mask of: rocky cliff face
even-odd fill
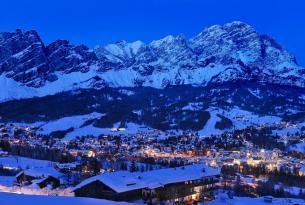
[[[35,87],[42,86],[41,79],[49,80],[50,70],[48,58],[45,52],[45,47],[43,43],[38,35],[35,31],[28,31],[23,33],[21,30],[16,30],[16,33],[0,33],[0,73],[5,75],[5,76],[23,84],[29,86]]]
[[[24,32],[18,30],[12,33],[5,32],[0,34],[0,81],[0,85],[5,84],[7,88],[13,83],[16,90],[26,91],[31,96],[40,96],[80,88],[94,88],[103,86],[118,87],[128,87],[149,86],[157,88],[163,88],[170,85],[185,85],[204,86],[212,84],[221,84],[231,82],[250,81],[304,87],[305,83],[304,75],[305,70],[298,65],[295,58],[274,40],[267,36],[257,33],[253,27],[241,22],[233,22],[221,26],[217,25],[207,28],[191,39],[186,39],[183,35],[171,36],[145,44],[139,41],[129,43],[122,41],[104,46],[99,46],[92,50],[83,45],[74,46],[65,40],[57,40],[46,47],[35,30]],[[7,93],[3,96],[14,98]]]

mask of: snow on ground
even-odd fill
[[[6,205],[22,205],[20,204],[29,205],[35,204],[40,205],[71,205],[69,204],[78,205],[126,205],[130,203],[124,202],[115,202],[107,200],[95,199],[86,198],[72,197],[47,196],[27,195],[21,194],[17,194],[0,192],[1,204]]]
[[[98,137],[100,135],[104,133],[108,132],[109,129],[105,128],[100,128],[92,126],[94,125],[89,125],[79,128],[75,129],[71,132],[67,133],[63,140],[71,140],[77,137],[78,136],[83,136],[90,135]]]
[[[300,134],[302,127],[305,127],[305,122],[302,123],[296,124],[295,124],[289,127],[283,129],[277,130],[273,130],[272,132],[275,136],[275,134],[280,135],[296,134],[298,131]]]
[[[130,90],[122,89],[121,90],[120,88],[119,93],[129,96],[131,96],[135,94],[136,93]]]
[[[101,128],[95,127],[92,125],[90,125],[82,127],[75,129],[71,132],[67,133],[63,140],[71,140],[78,136],[83,136],[90,135],[97,136],[95,137],[102,135],[111,135],[130,134],[135,134],[141,132],[147,131],[150,128],[145,127],[145,126],[129,122],[131,123],[126,123],[126,128],[122,129],[119,129],[119,128],[120,123],[115,123],[113,126],[113,128]],[[114,131],[113,129],[118,129]]]
[[[96,69],[96,67],[92,66],[91,66],[88,72],[85,73],[81,72],[74,72],[66,74],[61,72],[56,72],[55,74],[60,77],[57,80],[53,82],[49,82],[44,86],[36,89],[37,91],[37,96],[41,97],[43,96],[52,95],[60,92],[77,89],[82,88],[89,88],[93,86],[91,84],[90,86],[90,81],[93,77],[97,76]]]
[[[291,151],[301,152],[305,152],[305,142],[301,142],[290,146],[289,149]]]
[[[300,192],[304,193],[305,189],[300,187],[290,186],[286,187],[284,187],[284,191],[293,195],[297,196],[301,193]],[[274,187],[276,190],[281,188],[281,185],[280,184],[276,184]]]
[[[19,168],[18,167],[23,169],[37,167],[49,167],[54,165],[55,163],[55,162],[44,160],[40,160],[29,158],[17,156],[11,156],[7,157],[0,157],[0,165],[3,165],[4,167],[17,168]]]
[[[300,199],[296,199],[280,198],[274,198],[273,197],[272,202],[266,202],[264,201],[264,197],[257,198],[239,197],[234,197],[233,199],[229,199],[225,197],[219,197],[215,200],[210,202],[206,202],[203,204],[210,205],[264,205],[268,204],[285,205],[292,205],[294,204],[305,205],[305,201]]]
[[[22,85],[19,83],[0,74],[0,86],[3,92],[0,92],[0,102],[15,99],[19,99],[35,97],[39,97],[56,94],[65,91],[81,88],[88,88],[93,86],[90,84],[90,80],[97,75],[94,67],[91,67],[89,72],[85,73],[79,72],[74,72],[67,74],[61,72],[57,72],[56,75],[61,77],[59,79],[53,82],[47,82],[45,86],[38,88],[34,88]]]
[[[12,99],[16,99],[27,98],[32,96],[36,93],[35,89],[27,87],[25,87],[21,85],[17,82],[11,79],[4,76],[5,75],[0,75],[0,85],[1,89],[0,96],[0,102],[5,101],[11,100]]]
[[[10,187],[14,185],[16,178],[15,176],[0,176],[0,186],[3,186]]]
[[[202,130],[199,131],[199,135],[202,136],[209,136],[213,134],[220,134],[226,131],[230,131],[232,128],[231,129],[223,130],[216,129],[215,126],[216,122],[222,120],[216,115],[218,114],[223,116],[231,120],[236,130],[237,129],[242,129],[252,125],[269,124],[279,123],[281,120],[281,118],[276,116],[260,116],[256,114],[252,113],[248,111],[242,110],[240,108],[236,107],[227,110],[213,107],[210,107],[210,108],[206,110],[209,111],[211,116],[207,123]]]
[[[73,129],[79,128],[87,121],[93,119],[99,118],[103,116],[103,114],[95,112],[93,112],[93,113],[85,115],[73,116],[61,118],[53,121],[47,122],[41,126],[40,127],[38,132],[42,134],[49,134],[55,131],[60,131],[67,130],[70,128],[75,128]]]
[[[262,99],[262,96],[260,96],[260,90],[258,89],[255,90],[249,89],[248,90],[251,94],[259,99]]]
[[[21,194],[31,195],[58,196],[68,196],[73,197],[74,195],[71,188],[61,188],[51,189],[47,187],[43,188],[39,188],[37,185],[35,186],[32,184],[28,186],[20,186],[14,185],[15,181],[12,181],[13,185],[9,186],[4,184],[5,185],[0,184],[0,194],[1,192],[12,193],[16,193]]]
[[[220,120],[221,119],[217,116],[218,112],[216,110],[210,109],[209,110],[211,116],[210,118],[202,130],[199,131],[199,135],[202,136],[208,136],[214,134],[220,134],[224,131],[215,128],[215,126],[216,122]]]
[[[181,109],[184,110],[189,110],[194,111],[201,110],[203,106],[203,103],[198,103],[190,102],[192,103],[187,103],[189,104],[185,106]]]
[[[37,122],[29,124],[30,123],[22,123],[14,122],[14,124],[21,126],[26,126],[37,127],[38,129],[37,133],[42,134],[49,134],[56,131],[65,131],[69,129],[69,128],[73,128],[73,130],[67,133],[63,139],[64,140],[71,140],[78,136],[84,136],[91,135],[97,137],[101,135],[110,135],[131,134],[135,134],[140,132],[144,132],[152,129],[152,128],[142,125],[131,122],[126,123],[124,128],[120,128],[120,122],[114,123],[113,127],[105,128],[101,128],[90,125],[83,126],[86,121],[93,119],[101,118],[104,114],[95,112],[86,115],[82,115],[66,117],[58,119],[53,121],[45,122]]]
[[[304,100],[305,100],[305,95],[301,95],[300,94],[299,99]]]

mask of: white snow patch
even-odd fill
[[[259,99],[261,99],[264,97],[260,96],[260,90],[258,89],[254,90],[250,89],[247,90],[254,96]]]
[[[299,204],[301,205],[302,204],[304,205],[304,200],[300,199],[279,198],[273,198],[272,196],[272,202],[266,202],[264,201],[264,197],[255,198],[243,197],[234,197],[233,199],[229,199],[226,195],[227,194],[219,194],[216,200],[208,202],[204,202],[204,204],[209,205],[264,205],[269,204],[280,205]],[[200,203],[199,203],[200,205],[202,204]]]
[[[123,202],[116,202],[107,200],[88,198],[73,197],[59,196],[41,196],[35,195],[17,194],[0,192],[1,203],[5,204],[14,205],[26,204],[28,205],[33,204],[54,205],[54,204],[59,205],[67,205],[71,204],[76,205],[127,205],[131,203]]]
[[[25,169],[27,168],[44,167],[49,167],[54,165],[55,163],[55,162],[44,160],[39,160],[25,157],[15,156],[11,156],[7,157],[0,157],[0,164],[5,167],[8,167],[16,169],[19,168]]]
[[[209,136],[213,134],[220,134],[226,131],[231,131],[229,130],[220,130],[215,128],[215,123],[221,119],[216,115],[218,114],[223,116],[231,120],[236,130],[237,129],[243,129],[249,126],[260,125],[264,124],[266,125],[270,125],[278,123],[281,121],[281,118],[276,116],[260,116],[251,112],[243,110],[238,107],[234,107],[230,109],[226,109],[228,110],[212,107],[211,107],[206,111],[209,111],[211,116],[207,123],[203,129],[199,131],[199,135],[202,136]]]
[[[103,114],[95,112],[85,115],[73,116],[61,118],[53,121],[47,122],[41,126],[40,127],[38,132],[42,134],[49,134],[55,131],[61,131],[66,130],[70,128],[78,128],[82,126],[86,121],[93,119],[99,118],[103,116],[104,114]]]
[[[140,132],[144,132],[150,129],[151,128],[145,127],[147,126],[137,124],[132,122],[126,123],[126,128],[122,129],[119,129],[120,122],[117,123],[115,123],[112,128],[101,128],[90,125],[82,127],[75,129],[71,132],[67,133],[67,135],[62,139],[65,140],[71,140],[77,137],[78,136],[84,136],[88,135],[97,136],[95,137],[102,135],[111,135],[130,134],[135,134]]]

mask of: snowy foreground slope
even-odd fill
[[[67,197],[47,196],[30,195],[18,194],[0,192],[0,200],[1,205],[34,205],[32,204],[39,205],[127,205],[131,203],[123,202],[116,202],[105,200],[86,198]]]
[[[18,156],[9,156],[7,157],[0,157],[0,162],[2,166],[7,167],[14,169],[21,168],[23,169],[35,167],[50,167],[54,165],[56,163],[51,161],[45,160],[41,160],[24,157]]]
[[[45,196],[31,195],[17,194],[0,192],[1,204],[6,205],[30,205],[34,204],[39,205],[55,205],[53,204],[60,205],[101,205],[127,205],[132,203],[122,202],[116,202],[105,200],[84,198],[68,197]],[[236,197],[233,199],[225,199],[227,200],[217,199],[214,201],[209,202],[205,202],[204,204],[211,205],[264,205],[268,204],[285,205],[292,205],[296,204],[303,205],[305,204],[304,200],[296,199],[277,198],[273,198],[273,201],[270,203],[265,203],[263,197],[259,198]]]
[[[296,199],[280,198],[273,198],[272,202],[265,202],[263,197],[257,198],[239,197],[235,197],[232,199],[217,199],[213,201],[204,203],[204,204],[209,205],[264,205],[268,204],[283,205],[304,205],[305,203],[305,201],[300,199]]]

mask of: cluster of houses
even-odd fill
[[[121,201],[137,201],[142,200],[148,203],[155,203],[163,201],[173,202],[190,201],[198,201],[212,196],[220,175],[219,171],[224,165],[231,166],[246,164],[250,166],[263,166],[270,171],[288,167],[293,173],[296,169],[299,176],[305,176],[305,161],[290,156],[282,150],[277,149],[269,150],[257,148],[252,142],[244,139],[242,135],[238,136],[228,133],[226,137],[217,139],[216,143],[208,139],[202,139],[195,133],[185,133],[181,135],[170,133],[165,135],[157,132],[140,133],[133,135],[109,136],[78,138],[68,141],[57,139],[49,139],[44,136],[35,135],[35,129],[18,127],[18,132],[15,126],[0,128],[1,140],[7,142],[13,146],[28,147],[33,148],[38,147],[58,152],[72,156],[72,162],[58,163],[53,167],[25,169],[16,176],[17,185],[53,189],[64,186],[73,186],[67,180],[67,175],[88,172],[87,168],[82,167],[82,162],[88,162],[92,159],[109,161],[114,162],[119,162],[123,161],[128,163],[132,161],[150,164],[157,164],[161,166],[156,169],[127,171],[119,168],[111,169],[97,167],[97,172],[89,172],[85,179],[73,188],[75,196],[107,199]],[[229,144],[238,145],[236,149],[219,148],[217,143],[224,146]],[[179,162],[180,167],[172,168],[163,168],[172,166],[171,161]],[[12,153],[0,150],[0,156],[7,156]],[[168,162],[165,166],[162,162]],[[149,162],[143,161],[149,159]]]

